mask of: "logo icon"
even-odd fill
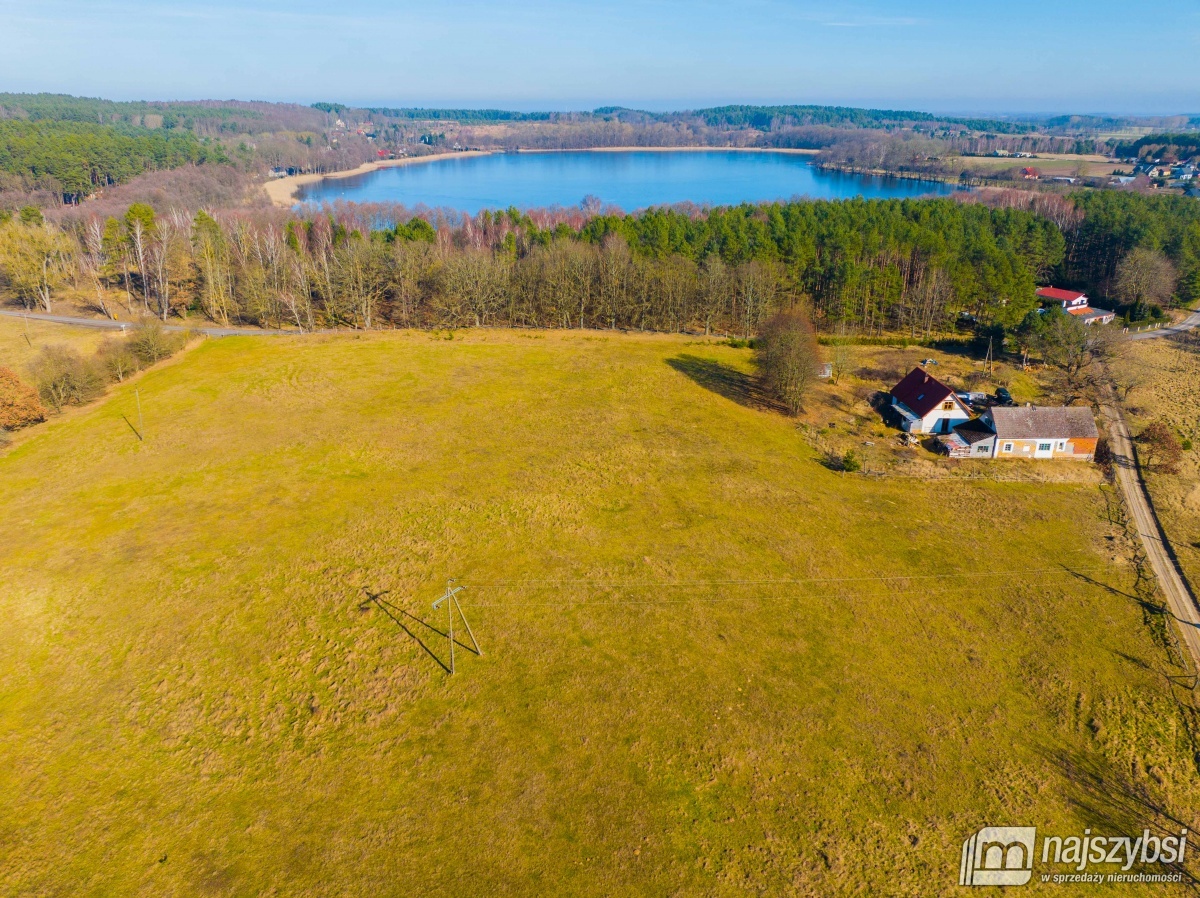
[[[963,886],[1020,885],[1027,884],[1031,880],[1036,837],[1036,827],[985,827],[964,842],[961,859],[959,884]]]

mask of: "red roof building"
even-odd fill
[[[893,410],[900,416],[902,430],[913,433],[949,433],[952,427],[969,419],[970,410],[954,391],[921,368],[915,368],[891,390]]]
[[[1036,295],[1049,305],[1056,304],[1065,309],[1077,307],[1085,307],[1089,304],[1086,294],[1079,292],[1050,287],[1043,287],[1036,290]]]

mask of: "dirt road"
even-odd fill
[[[1113,402],[1102,407],[1101,412],[1109,421],[1109,436],[1116,469],[1117,480],[1156,577],[1166,598],[1171,615],[1175,619],[1183,644],[1192,657],[1196,670],[1200,672],[1200,614],[1195,599],[1174,558],[1174,554],[1154,512],[1152,502],[1136,464],[1129,432],[1124,419]]]

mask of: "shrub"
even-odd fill
[[[1184,439],[1181,444],[1181,449],[1184,451],[1193,451],[1193,443],[1191,439]]]
[[[96,358],[97,362],[104,370],[109,379],[118,382],[142,368],[141,360],[132,350],[127,341],[107,339],[97,349]]]
[[[0,430],[9,431],[43,421],[45,417],[46,411],[39,399],[36,390],[26,384],[10,369],[0,367]]]
[[[853,450],[848,450],[843,457],[841,463],[842,470],[851,473],[860,471],[862,466],[861,461]]]
[[[46,346],[29,366],[42,401],[60,412],[65,405],[81,405],[101,395],[104,390],[104,379],[98,365],[94,361],[85,360],[75,351],[63,346]]]
[[[167,332],[157,320],[149,320],[135,327],[128,340],[129,349],[144,364],[151,365],[172,355],[180,349],[186,341],[186,334]]]

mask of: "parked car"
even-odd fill
[[[995,396],[997,403],[1003,406],[1012,406],[1015,404],[1012,396],[1009,390],[1004,387],[999,387],[995,392]]]

